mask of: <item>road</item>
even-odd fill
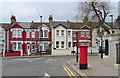
[[[24,58],[8,59],[3,59],[2,62],[2,72],[3,78],[5,77],[3,76],[7,76],[10,78],[20,78],[20,77],[21,76],[21,78],[22,78],[23,78],[22,76],[26,76],[26,77],[23,77],[26,78],[27,78],[27,76],[35,76],[35,78],[47,77],[56,76],[65,76],[63,77],[67,76],[65,77],[72,76],[79,76],[74,70],[70,68],[70,67],[66,62],[70,60],[71,59],[75,58],[75,56],[57,56],[53,57],[43,56],[42,57],[36,58]],[[9,77],[12,76],[13,76],[15,77]],[[19,76],[19,77],[16,77],[15,76]],[[32,77],[29,77],[30,78]]]

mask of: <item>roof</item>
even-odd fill
[[[41,26],[41,22],[33,22],[31,26],[31,28],[36,29],[40,26]],[[49,23],[47,22],[42,22],[42,24],[44,24],[49,27]]]
[[[71,28],[71,24],[69,22],[59,21],[53,21],[53,28],[55,28],[59,26],[60,25],[61,25],[66,28]]]
[[[30,28],[32,23],[30,22],[17,22],[17,24],[18,24],[24,28]]]
[[[12,24],[9,23],[0,23],[1,27],[5,29],[6,31],[10,26]]]

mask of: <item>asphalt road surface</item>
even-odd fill
[[[24,58],[8,59],[3,59],[2,62],[2,74],[3,78],[21,78],[19,77],[23,78],[22,76],[24,76],[24,78],[40,78],[42,77],[46,78],[46,77],[48,78],[54,76],[54,77],[57,76],[55,77],[62,76],[60,77],[65,76],[63,77],[67,76],[65,77],[73,76],[80,76],[72,69],[71,68],[66,62],[76,57],[74,56],[57,56],[53,57],[43,56],[42,57],[34,58]],[[76,77],[72,77],[74,78]],[[28,76],[30,77],[27,77]]]

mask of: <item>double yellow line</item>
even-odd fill
[[[66,72],[70,77],[71,78],[76,78],[76,77],[72,71],[65,65],[63,65],[63,67]]]

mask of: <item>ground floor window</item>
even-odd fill
[[[13,42],[12,45],[12,49],[16,51],[20,51],[22,48],[22,43],[20,42]]]
[[[49,46],[48,42],[41,42],[39,46],[39,51],[46,51],[47,50]]]
[[[68,47],[71,48],[71,42],[68,42]]]
[[[59,48],[59,41],[56,41],[56,48]]]
[[[61,44],[61,48],[64,48],[64,41],[62,41]]]

